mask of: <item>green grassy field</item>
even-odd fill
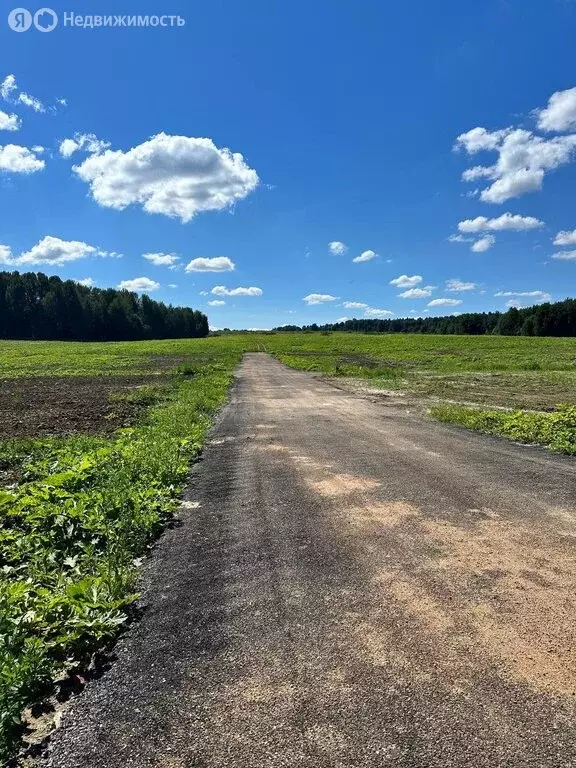
[[[0,342],[0,399],[4,428],[0,448],[0,761],[12,753],[27,724],[21,716],[26,706],[45,694],[64,670],[84,668],[94,651],[114,637],[128,616],[141,557],[175,511],[190,466],[199,451],[216,409],[224,401],[234,368],[245,351],[267,351],[294,368],[369,382],[370,387],[401,390],[424,402],[453,401],[461,405],[436,404],[436,418],[519,440],[539,442],[567,453],[576,453],[576,409],[553,410],[558,403],[575,403],[576,341],[572,339],[338,334],[291,334],[225,335],[193,340],[109,343]],[[465,402],[552,412],[543,414],[510,413],[462,407]],[[74,389],[82,387],[82,396],[74,401]]]

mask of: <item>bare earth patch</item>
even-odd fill
[[[111,400],[111,395],[128,394],[147,385],[168,385],[173,377],[153,375],[139,375],[78,377],[34,377],[11,379],[0,381],[0,438],[39,437],[78,434],[108,433],[132,422],[139,409],[137,405],[117,399]]]

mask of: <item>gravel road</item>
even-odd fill
[[[117,664],[76,699],[53,739],[46,763],[54,768],[357,768],[391,766],[402,768],[565,768],[576,766],[576,461],[428,421],[413,411],[374,403],[335,388],[315,377],[288,369],[264,354],[249,354],[242,363],[229,401],[193,474],[178,525],[164,534],[144,572],[146,614],[117,645]]]

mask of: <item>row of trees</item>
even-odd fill
[[[567,299],[561,302],[541,304],[522,309],[512,308],[505,312],[469,313],[453,316],[388,319],[353,319],[337,323],[322,325],[315,324],[303,327],[293,326],[284,326],[274,329],[280,331],[350,331],[372,333],[466,334],[475,335],[491,334],[502,335],[547,336],[576,336],[576,299]]]
[[[102,341],[203,337],[208,335],[208,318],[199,311],[188,308],[174,307],[131,292],[87,287],[71,280],[62,281],[59,277],[49,277],[42,273],[0,272],[0,338],[11,339]]]

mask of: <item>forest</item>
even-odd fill
[[[208,333],[208,319],[202,312],[184,307],[173,307],[129,291],[88,287],[71,280],[62,281],[59,277],[36,273],[0,272],[0,338],[9,339],[79,341],[124,341],[154,339],[205,337]]]
[[[546,336],[569,337],[576,336],[576,299],[567,299],[561,302],[540,304],[525,308],[511,308],[505,312],[466,313],[448,316],[389,319],[352,319],[336,323],[321,325],[314,324],[302,327],[292,325],[275,328],[276,331],[343,331],[373,333],[414,333],[447,335],[451,334],[482,335],[491,334],[509,336]]]

